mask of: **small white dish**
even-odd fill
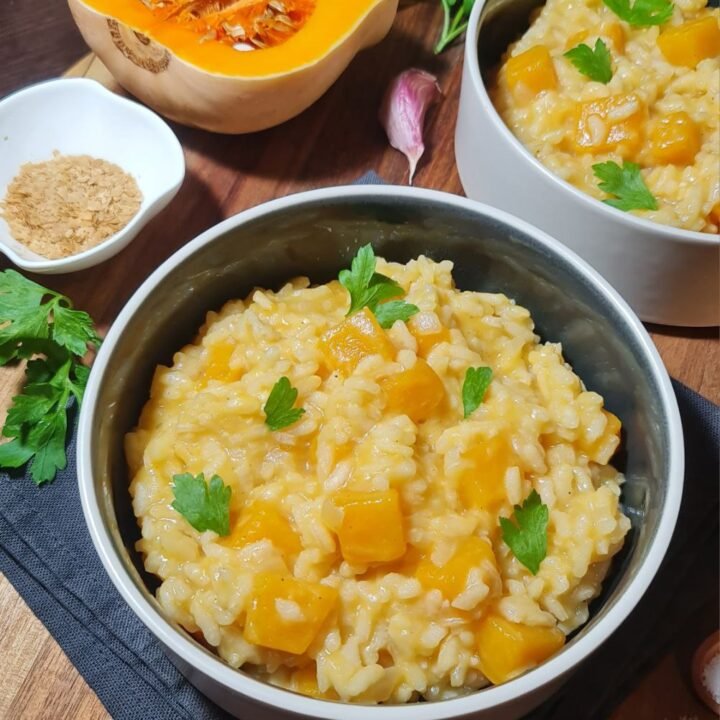
[[[140,210],[124,228],[89,250],[61,259],[48,259],[36,254],[13,238],[6,222],[0,216],[0,251],[20,268],[37,273],[56,274],[82,270],[105,261],[127,246],[150,220],[166,207],[178,192],[185,176],[185,163],[182,148],[169,126],[154,113],[143,106],[114,94],[95,81],[86,79],[59,79],[34,85],[9,96],[0,103],[0,199],[5,197],[8,186],[23,164],[50,160],[55,150],[64,155],[88,155],[114,163],[135,178],[144,198]]]

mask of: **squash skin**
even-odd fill
[[[299,114],[321,97],[347,67],[359,51],[381,41],[390,30],[397,10],[398,0],[369,0],[367,10],[343,37],[338,37],[330,49],[301,66],[263,76],[221,74],[206,70],[178,57],[172,49],[135,32],[132,27],[95,9],[81,0],[67,0],[74,19],[85,41],[106,66],[122,87],[159,113],[179,123],[225,134],[240,134],[258,131],[280,124]]]

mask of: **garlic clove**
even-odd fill
[[[409,165],[409,184],[411,184],[418,163],[424,152],[423,129],[425,116],[430,105],[442,95],[435,76],[425,71],[415,68],[411,68],[402,72],[393,80],[388,88],[379,113],[379,119],[385,129],[391,146],[403,153],[407,157]]]

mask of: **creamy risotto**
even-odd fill
[[[316,697],[366,703],[445,699],[505,681],[544,661],[563,646],[566,636],[588,620],[588,608],[631,526],[618,504],[623,477],[609,462],[619,443],[620,422],[564,361],[560,345],[539,340],[529,312],[501,294],[459,291],[453,286],[452,264],[421,257],[404,265],[377,260],[377,271],[397,281],[417,313],[384,329],[367,306],[348,316],[349,294],[338,281],[312,288],[306,278],[295,279],[277,292],[258,290],[209,314],[195,341],[176,354],[171,367],[158,367],[138,427],[126,437],[133,506],[143,534],[137,545],[148,571],[162,580],[156,595],[167,616],[211,647],[232,666],[274,684]],[[175,507],[173,477],[202,474],[208,479],[216,475],[231,489],[228,534],[197,530]],[[505,517],[516,527],[534,497],[534,510],[547,512],[535,574],[499,523]],[[290,424],[276,431],[268,427],[268,397],[283,376],[298,392]],[[467,409],[464,392],[471,367],[490,384]]]
[[[591,166],[601,163],[629,161],[639,165],[639,174],[656,202],[627,208],[638,216],[684,229],[713,233],[720,232],[720,9],[706,7],[708,0],[675,0],[669,19],[657,26],[629,25],[600,0],[548,0],[522,38],[510,47],[491,90],[494,105],[511,130],[543,164],[559,176],[599,200],[615,197],[599,187],[601,181]],[[587,59],[599,40],[608,52],[603,67],[612,79],[598,71],[598,58]],[[586,72],[582,72],[566,54],[584,54],[578,61]],[[583,44],[587,49],[572,50]]]

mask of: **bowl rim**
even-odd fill
[[[84,515],[93,543],[112,582],[138,618],[174,654],[189,666],[230,690],[271,707],[280,707],[307,717],[328,720],[442,720],[500,706],[520,698],[558,680],[601,645],[631,612],[654,577],[667,549],[674,529],[682,495],[684,464],[683,434],[677,402],[667,372],[651,339],[635,314],[614,289],[588,264],[565,246],[529,224],[505,212],[465,198],[433,190],[388,186],[354,185],[308,191],[273,200],[244,211],[210,228],[172,255],[151,274],[131,297],[111,327],[98,353],[88,384],[79,420],[77,458],[79,491]],[[668,481],[665,502],[657,528],[645,559],[623,593],[600,621],[561,652],[535,669],[507,683],[464,696],[435,703],[377,706],[357,705],[310,698],[270,685],[239,672],[192,641],[143,596],[114,550],[112,537],[102,522],[99,506],[100,499],[93,484],[92,459],[93,417],[103,409],[97,407],[98,395],[111,354],[127,323],[167,274],[195,252],[225,233],[254,219],[297,206],[349,199],[361,201],[404,199],[449,206],[457,211],[489,217],[533,238],[553,254],[565,260],[613,306],[641,347],[653,381],[660,390],[660,402],[667,423],[668,441]]]
[[[179,190],[185,178],[186,168],[183,148],[171,128],[159,115],[140,103],[113,92],[97,81],[89,78],[55,78],[39,82],[17,90],[0,99],[0,117],[6,112],[11,113],[15,103],[33,95],[42,95],[61,86],[96,95],[99,103],[107,104],[112,112],[143,116],[150,122],[157,138],[161,139],[171,162],[166,163],[168,168],[178,168],[177,176],[173,176],[168,172],[164,189],[151,198],[143,197],[143,204],[148,201],[147,207],[140,209],[123,228],[96,245],[82,252],[58,259],[50,259],[34,254],[39,259],[29,259],[21,255],[0,236],[0,252],[21,268],[38,273],[49,272],[56,273],[73,271],[79,265],[83,269],[103,261],[109,248],[124,243],[128,236],[135,236],[161,207],[172,199]]]
[[[530,166],[555,185],[558,193],[568,196],[568,201],[578,202],[589,211],[605,214],[608,222],[618,222],[638,231],[651,231],[664,239],[677,242],[715,246],[720,246],[720,236],[681,228],[653,221],[619,210],[600,201],[564,180],[538,160],[512,132],[499,114],[490,98],[480,70],[478,47],[481,17],[489,0],[477,0],[472,10],[467,29],[464,56],[473,88],[485,113],[493,126],[514,153],[520,156]]]

